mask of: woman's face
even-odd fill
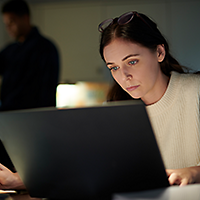
[[[161,71],[159,62],[162,62],[165,56],[165,51],[162,45],[157,45],[157,51],[153,52],[149,49],[138,44],[127,41],[120,39],[116,39],[104,48],[104,56],[107,66],[111,71],[113,77],[122,88],[134,98],[140,98],[148,105],[154,103],[160,99],[164,93],[167,87],[168,82],[168,78]]]

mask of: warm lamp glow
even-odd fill
[[[75,106],[75,102],[78,97],[78,87],[74,84],[75,85],[69,84],[59,84],[57,88],[57,103],[56,101],[57,107],[66,107],[67,105],[70,106]]]
[[[75,84],[59,84],[57,88],[56,105],[57,108],[72,107],[88,106],[92,105],[101,104],[106,100],[106,96],[108,89],[108,84],[106,83],[102,83],[84,82],[78,82]]]

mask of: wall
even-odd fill
[[[86,81],[100,81],[104,79],[104,74],[102,64],[98,52],[99,34],[97,30],[97,24],[100,20],[100,16],[101,8],[98,3],[89,3],[58,3],[46,4],[34,5],[33,9],[36,11],[33,15],[33,21],[39,25],[42,32],[51,37],[54,38],[60,49],[62,64],[62,68],[61,81],[68,81],[72,82],[88,80]]]
[[[42,33],[52,39],[57,45],[59,49],[61,58],[61,69],[60,82],[93,81],[109,81],[110,77],[109,73],[101,59],[98,50],[100,33],[97,30],[97,25],[105,19],[121,15],[125,12],[132,10],[136,10],[146,14],[156,21],[161,32],[165,35],[171,46],[172,54],[179,60],[181,64],[186,65],[196,70],[200,70],[200,66],[198,61],[198,57],[200,52],[200,41],[199,37],[200,33],[200,28],[197,21],[200,19],[200,0],[133,0],[122,0],[114,1],[110,0],[82,1],[73,1],[42,3],[31,3],[32,16],[32,20],[40,29]],[[1,32],[0,33],[0,46],[3,46],[7,42],[8,38],[4,31],[2,23],[0,23]]]

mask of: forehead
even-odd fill
[[[105,60],[110,60],[120,59],[130,54],[141,54],[141,51],[142,53],[144,47],[143,47],[140,45],[139,44],[124,40],[120,39],[115,39],[108,45],[104,48],[104,52],[103,50]]]
[[[8,12],[10,13],[5,13],[3,14],[3,18],[4,22],[15,21],[20,19],[20,16],[19,16],[14,13],[12,13]]]

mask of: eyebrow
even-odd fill
[[[124,61],[131,57],[140,55],[138,54],[131,54],[127,56],[122,59],[122,61]],[[113,63],[106,63],[106,65],[111,65],[115,63]]]
[[[130,57],[134,56],[138,56],[140,54],[131,54],[122,59],[122,61],[124,61]]]

